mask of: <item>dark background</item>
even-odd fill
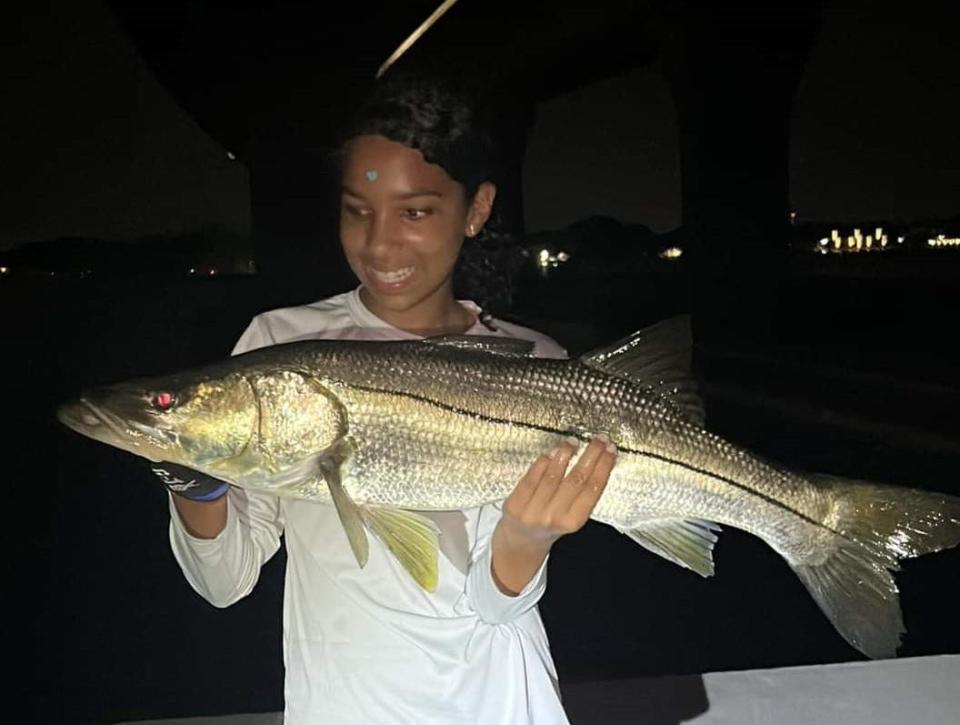
[[[529,263],[518,270],[503,315],[548,332],[575,354],[675,312],[693,312],[696,360],[711,429],[789,466],[960,494],[956,331],[959,251],[922,249],[923,214],[904,207],[889,222],[913,233],[909,250],[871,255],[817,255],[795,241],[816,230],[788,223],[791,110],[813,47],[831,13],[865,13],[863,4],[656,2],[620,6],[601,2],[579,12],[547,3],[460,2],[401,62],[455,63],[487,80],[503,108],[500,212],[505,230],[536,245],[578,245],[578,255],[543,278]],[[390,50],[433,9],[433,3],[386,4],[334,11],[304,2],[270,5],[109,2],[107,7],[144,63],[201,129],[249,169],[252,235],[236,230],[258,273],[197,276],[170,273],[156,254],[157,238],[134,247],[132,264],[109,274],[84,278],[68,265],[56,275],[7,275],[0,280],[7,429],[8,626],[24,681],[17,722],[101,723],[124,719],[279,710],[282,706],[280,623],[283,554],[266,565],[254,594],[226,610],[216,610],[190,590],[168,550],[166,497],[137,459],[73,435],[53,420],[54,407],[84,386],[188,367],[226,354],[253,314],[274,306],[307,302],[350,286],[336,246],[316,241],[335,238],[335,183],[320,164],[343,112],[361,94]],[[833,629],[782,560],[756,538],[725,530],[716,550],[717,576],[707,581],[650,555],[610,529],[593,524],[558,544],[550,563],[550,588],[541,606],[561,679],[566,682],[861,660]],[[668,83],[676,107],[682,225],[665,233],[593,218],[568,229],[525,233],[522,156],[542,102],[612,76],[654,63]],[[898,578],[907,631],[901,655],[959,653],[957,550],[907,562]],[[946,16],[902,9],[872,22],[906,30],[954,58]],[[925,127],[905,120],[957,114],[956,92],[903,117],[902,135],[916,137]],[[22,89],[39,66],[22,63],[43,39],[21,36],[6,50]],[[35,28],[58,18],[56,3],[32,6],[20,27]],[[906,157],[900,169],[924,197],[925,161]],[[38,159],[13,157],[5,180],[24,183]],[[58,89],[35,88],[68,130],[71,108],[56,105]],[[954,146],[928,152],[945,168],[959,168]],[[56,243],[33,265],[55,267],[65,247]],[[685,249],[679,264],[656,255],[668,243]],[[946,70],[929,63],[910,69],[920,79]],[[926,226],[957,235],[955,223],[936,218]],[[27,132],[8,105],[9,128]]]

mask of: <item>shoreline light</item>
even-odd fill
[[[938,234],[936,238],[931,238],[927,240],[928,247],[936,248],[955,247],[960,247],[960,238],[956,237],[947,238],[945,234]]]

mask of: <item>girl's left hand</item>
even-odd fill
[[[566,470],[577,449],[573,443],[566,442],[550,453],[537,459],[504,503],[503,510],[504,525],[508,528],[512,538],[520,537],[531,542],[544,542],[551,544],[564,535],[576,532],[585,525],[604,490],[616,459],[616,449],[606,436],[598,436],[592,440],[571,470]]]

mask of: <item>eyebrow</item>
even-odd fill
[[[419,197],[428,197],[443,198],[444,195],[439,191],[427,189],[418,189],[400,194],[395,197],[400,200],[407,200]],[[347,195],[360,199],[365,198],[364,195],[352,189],[346,185],[342,185],[342,192]]]

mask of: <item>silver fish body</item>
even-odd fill
[[[625,531],[646,521],[667,518],[704,519],[741,528],[777,544],[780,552],[806,548],[795,532],[825,518],[830,506],[828,495],[802,478],[770,467],[742,449],[688,421],[652,390],[573,360],[545,360],[418,343],[316,342],[286,351],[285,360],[302,370],[314,370],[345,408],[350,434],[358,443],[344,483],[355,502],[422,510],[465,509],[506,498],[534,459],[572,436],[585,442],[603,431],[619,445],[618,461],[592,518]],[[329,500],[327,487],[310,485],[278,488],[278,495]]]
[[[335,503],[360,564],[366,560],[366,529],[381,537],[426,589],[435,585],[436,536],[414,511],[463,509],[505,499],[535,458],[572,436],[584,442],[602,432],[618,445],[618,460],[592,517],[621,531],[651,551],[706,576],[713,573],[712,550],[720,524],[757,534],[787,560],[844,638],[872,657],[894,655],[903,629],[893,578],[899,560],[960,543],[960,499],[941,494],[790,472],[705,430],[702,409],[689,369],[689,322],[670,320],[577,360],[536,359],[522,353],[523,343],[495,338],[448,338],[403,342],[303,341],[258,350],[177,378],[132,382],[90,394],[61,410],[60,420],[81,433],[155,460],[173,460],[242,486],[282,496]],[[176,402],[157,409],[161,392]]]

